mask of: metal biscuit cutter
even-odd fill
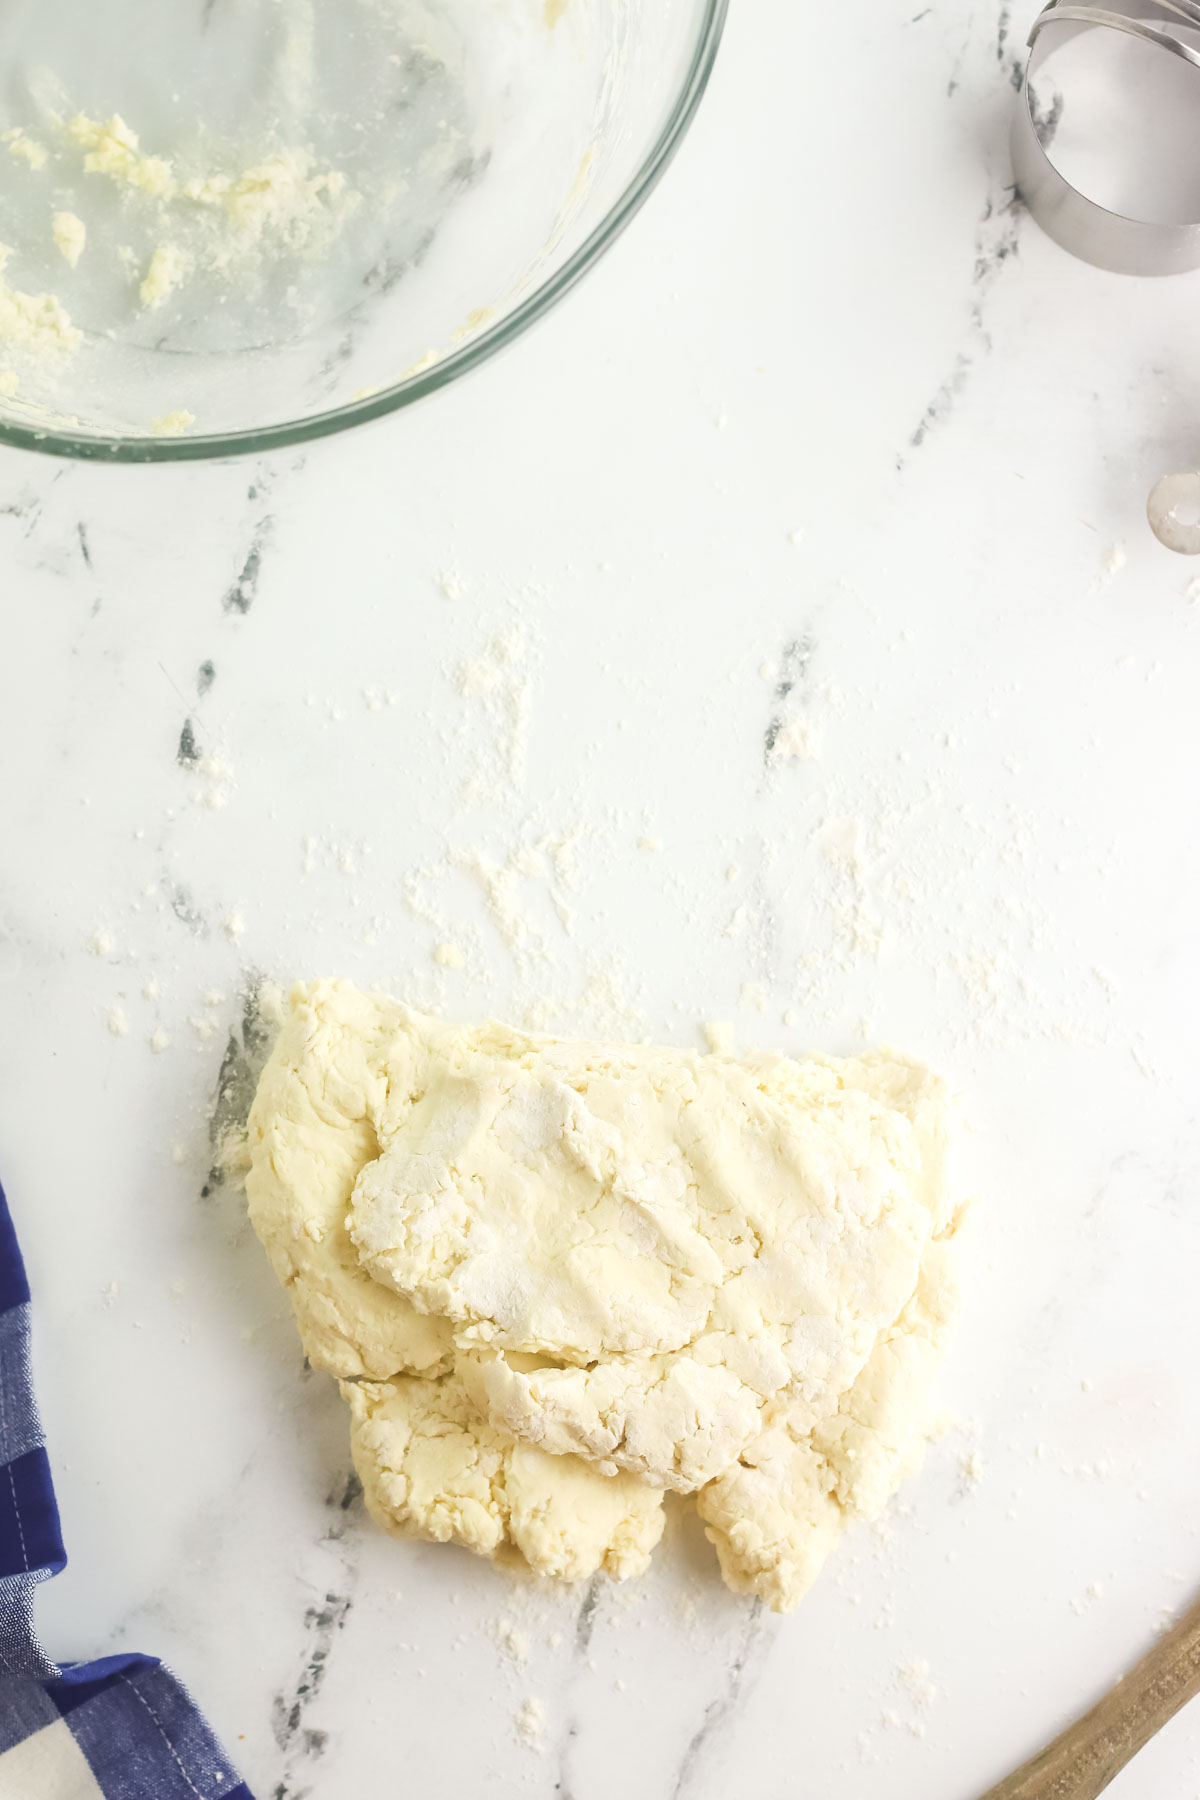
[[[1137,275],[1165,275],[1200,269],[1200,222],[1158,222],[1129,216],[1107,209],[1075,187],[1051,161],[1039,127],[1032,80],[1042,62],[1071,38],[1096,29],[1118,31],[1157,46],[1196,69],[1200,104],[1200,49],[1177,34],[1181,24],[1200,33],[1199,0],[1110,0],[1103,6],[1051,0],[1032,26],[1028,42],[1030,53],[1012,128],[1012,158],[1017,189],[1036,222],[1062,247],[1075,256],[1112,272]],[[1153,533],[1168,548],[1183,554],[1200,555],[1200,470],[1166,476],[1154,486],[1146,506]]]

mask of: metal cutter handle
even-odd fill
[[[1156,45],[1197,69],[1200,100],[1200,52],[1169,29],[1176,20],[1200,30],[1199,0],[1110,0],[1103,6],[1076,4],[1071,0],[1051,0],[1035,21],[1029,36],[1030,55],[1012,128],[1012,155],[1016,187],[1037,223],[1062,247],[1083,260],[1116,273],[1157,276],[1200,268],[1200,223],[1151,222],[1113,212],[1082,194],[1053,164],[1039,134],[1032,87],[1034,72],[1052,51],[1083,32],[1099,28],[1113,29]],[[1165,476],[1152,490],[1147,505],[1148,522],[1161,544],[1181,554],[1200,554],[1200,472]]]
[[[1036,19],[1029,38],[1031,52],[1012,128],[1012,157],[1017,188],[1035,220],[1057,243],[1079,258],[1113,272],[1140,275],[1162,275],[1200,268],[1200,222],[1176,223],[1141,220],[1111,211],[1081,193],[1052,163],[1038,133],[1031,79],[1048,54],[1084,31],[1108,28],[1152,43],[1196,68],[1200,101],[1200,52],[1148,17],[1181,20],[1200,29],[1200,5],[1193,0],[1110,0],[1106,7],[1051,2]]]

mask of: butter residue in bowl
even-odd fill
[[[356,206],[358,198],[348,187],[345,176],[338,170],[313,171],[313,153],[301,147],[293,147],[275,154],[249,168],[236,178],[221,174],[188,180],[181,190],[184,197],[206,207],[220,207],[243,241],[271,239],[293,252],[307,247],[315,222],[329,214],[330,203],[343,200]]]
[[[178,436],[183,434],[195,424],[195,415],[187,408],[180,408],[159,416],[151,421],[151,430],[155,436]]]
[[[58,211],[53,215],[52,233],[55,244],[68,264],[73,268],[77,265],[86,244],[87,232],[86,226],[76,213],[68,211]]]
[[[12,347],[39,355],[72,350],[82,340],[82,333],[74,326],[57,296],[49,293],[27,293],[8,285],[4,272],[12,251],[10,246],[0,244],[0,341]]]
[[[180,283],[188,270],[189,260],[186,255],[177,245],[168,243],[157,248],[154,252],[145,275],[139,287],[139,297],[143,307],[159,306]]]
[[[174,193],[176,185],[171,163],[165,158],[141,152],[138,134],[116,113],[103,123],[79,112],[67,123],[66,130],[68,137],[85,150],[83,164],[85,173],[106,175],[127,186],[139,189],[156,198],[165,199]]]
[[[30,137],[18,127],[13,127],[0,134],[0,140],[6,145],[11,156],[28,164],[35,171],[43,169],[48,159],[48,153],[44,146]]]

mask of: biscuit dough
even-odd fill
[[[490,1554],[511,1543],[534,1567],[561,1574],[603,1567],[628,1575],[653,1545],[663,1489],[695,1494],[728,1583],[785,1610],[798,1601],[849,1517],[875,1514],[919,1457],[933,1370],[953,1307],[953,1212],[945,1181],[946,1105],[942,1083],[917,1065],[891,1055],[805,1061],[566,1043],[497,1026],[453,1028],[341,982],[299,987],[250,1114],[250,1215],[293,1302],[309,1359],[342,1378],[354,1417],[355,1453],[373,1511],[394,1529],[462,1542]],[[556,1549],[531,1534],[519,1496],[532,1494]]]
[[[498,1433],[478,1414],[461,1382],[452,1374],[431,1381],[401,1376],[391,1383],[343,1383],[352,1418],[352,1452],[370,1513],[385,1529],[442,1542],[453,1541],[490,1556],[514,1550],[535,1572],[571,1581],[588,1578],[602,1568],[620,1579],[643,1573],[664,1527],[662,1493],[627,1475],[607,1480],[577,1458],[551,1456]]]
[[[376,1126],[387,1097],[386,1057],[389,1042],[400,1029],[404,1010],[390,1001],[376,1001],[345,984],[323,983],[310,990],[296,988],[278,1044],[261,1077],[249,1122],[251,1164],[246,1183],[251,1220],[293,1305],[305,1353],[313,1366],[339,1377],[386,1380],[400,1373],[434,1375],[451,1367],[453,1347],[449,1324],[421,1313],[391,1289],[379,1286],[361,1266],[345,1225],[357,1176],[380,1153]]]

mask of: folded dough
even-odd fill
[[[725,1057],[654,1048],[564,1043],[499,1026],[453,1027],[335,981],[299,988],[250,1114],[250,1214],[292,1299],[309,1359],[341,1377],[355,1417],[355,1452],[373,1510],[394,1528],[459,1541],[491,1554],[510,1541],[534,1567],[569,1577],[599,1567],[634,1573],[657,1536],[662,1489],[696,1492],[727,1581],[785,1609],[795,1604],[849,1517],[876,1510],[919,1455],[930,1380],[953,1304],[953,1213],[945,1180],[946,1100],[941,1082],[914,1063],[884,1053],[847,1061]],[[546,1533],[530,1532],[519,1495],[527,1495]]]
[[[493,1557],[510,1545],[535,1572],[570,1581],[588,1578],[602,1568],[620,1579],[643,1573],[663,1529],[662,1493],[627,1475],[608,1480],[574,1456],[554,1457],[504,1436],[479,1415],[460,1381],[452,1374],[434,1380],[400,1377],[390,1383],[346,1382],[342,1389],[352,1413],[352,1452],[370,1513],[387,1530],[440,1542],[454,1541]]]
[[[388,1048],[406,1016],[403,1008],[356,993],[348,984],[325,983],[309,996],[299,987],[293,995],[290,1014],[258,1086],[248,1125],[251,1159],[246,1185],[250,1218],[293,1305],[306,1357],[314,1366],[340,1377],[386,1378],[400,1372],[437,1374],[452,1364],[452,1343],[449,1326],[375,1283],[360,1263],[345,1224],[356,1179],[380,1152],[375,1122],[386,1100],[386,1078],[381,1069]]]
[[[785,1404],[776,1410],[747,1454],[700,1492],[697,1507],[717,1552],[725,1582],[735,1591],[759,1594],[777,1611],[791,1611],[810,1586],[841,1533],[854,1517],[878,1518],[896,1487],[917,1469],[932,1421],[929,1400],[945,1330],[951,1322],[957,1294],[952,1272],[953,1238],[935,1239],[924,1259],[918,1288],[894,1326],[882,1334],[869,1359],[834,1413],[814,1429]]]

